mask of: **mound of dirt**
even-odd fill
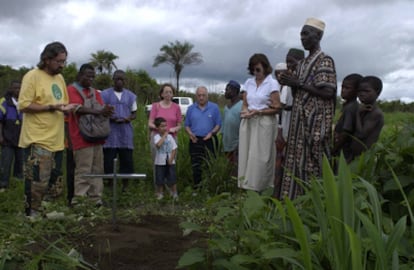
[[[100,270],[167,270],[175,269],[182,254],[195,244],[196,244],[202,235],[193,233],[184,237],[182,231],[179,227],[180,220],[176,217],[168,216],[143,216],[141,222],[136,224],[123,224],[119,223],[116,229],[112,224],[104,224],[96,226],[87,239],[83,239],[82,249],[81,253],[86,261],[92,264],[97,264]]]

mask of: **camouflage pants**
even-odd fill
[[[41,203],[45,195],[49,192],[51,196],[56,196],[61,193],[63,188],[62,181],[62,176],[61,172],[59,173],[60,168],[56,169],[56,164],[59,168],[62,162],[55,162],[55,157],[59,157],[58,153],[51,152],[37,145],[32,145],[25,149],[25,162],[24,167],[25,189],[25,206],[26,214],[30,216],[31,209],[39,211],[41,206]]]

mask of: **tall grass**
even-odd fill
[[[210,224],[204,231],[210,235],[208,247],[203,251],[190,249],[181,259],[179,266],[194,269],[205,269],[210,265],[217,266],[217,269],[331,269],[339,270],[357,269],[397,269],[414,266],[399,252],[404,248],[403,236],[407,235],[406,226],[406,217],[402,217],[395,223],[384,217],[381,207],[381,197],[372,184],[359,177],[352,176],[351,172],[342,155],[339,164],[338,175],[334,175],[326,157],[323,163],[323,179],[314,179],[306,194],[293,202],[286,198],[284,204],[274,199],[251,192],[239,195],[239,203],[231,205],[223,200],[213,200],[210,210],[215,224]],[[194,228],[196,227],[187,223],[183,227]],[[193,254],[199,259],[191,261]],[[414,259],[411,255],[409,261]]]

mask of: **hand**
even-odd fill
[[[69,104],[59,104],[51,105],[51,107],[55,110],[59,110],[63,112],[71,112],[78,108],[79,104],[73,103]]]
[[[286,142],[283,137],[283,129],[281,128],[278,129],[278,134],[276,140],[276,148],[278,152],[281,152],[284,148],[286,144]]]
[[[293,87],[298,87],[300,84],[300,82],[298,78],[289,73],[285,72],[283,72],[280,76],[280,83],[283,85],[285,85]]]
[[[101,114],[106,117],[108,117],[112,116],[113,112],[114,112],[114,108],[112,106],[106,105],[102,108],[102,109],[100,113]]]
[[[213,135],[213,133],[211,132],[207,134],[203,139],[205,141],[206,141],[212,137]]]
[[[259,111],[257,110],[249,110],[247,111],[246,111],[242,113],[241,114],[241,118],[248,119],[252,118],[253,116],[258,114]]]
[[[193,134],[188,135],[190,136],[190,140],[194,143],[197,143],[198,140],[197,137]]]
[[[242,118],[246,118],[248,114],[248,110],[244,110],[240,112],[240,117]]]
[[[174,133],[178,132],[178,127],[173,127],[169,129],[169,133]]]

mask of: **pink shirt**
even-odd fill
[[[171,106],[168,108],[164,108],[157,102],[152,104],[152,106],[149,118],[153,121],[154,121],[155,118],[159,117],[163,117],[166,121],[168,130],[171,128],[175,127],[181,123],[182,121],[181,109],[180,108],[176,103],[172,102]],[[173,134],[174,138],[177,134],[175,133]]]

